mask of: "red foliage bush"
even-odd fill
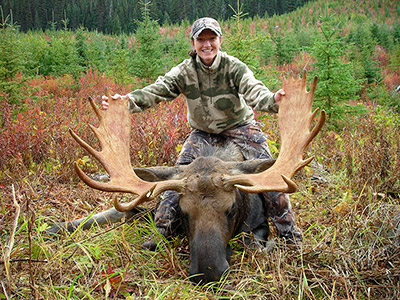
[[[392,72],[387,69],[386,69],[382,71],[382,72],[384,76],[383,81],[385,84],[388,90],[393,91],[400,85],[400,70],[399,70],[396,72]]]
[[[3,154],[0,158],[0,172],[7,172],[10,178],[17,180],[27,176],[33,171],[41,170],[51,175],[56,175],[60,181],[69,181],[74,174],[72,170],[72,163],[80,157],[87,155],[76,143],[68,133],[69,128],[73,128],[83,139],[93,146],[97,144],[96,138],[87,125],[89,123],[96,125],[98,121],[87,100],[88,96],[92,96],[99,102],[100,96],[104,94],[105,87],[109,87],[113,92],[124,93],[131,91],[131,86],[117,86],[111,79],[91,70],[76,82],[69,76],[54,78],[33,79],[29,84],[33,88],[38,87],[31,98],[25,99],[23,105],[26,109],[14,116],[16,108],[4,101],[0,103],[2,126],[0,133],[0,148]],[[131,145],[132,161],[134,165],[142,166],[170,164],[174,162],[177,154],[177,145],[182,142],[189,129],[186,123],[186,110],[182,97],[170,103],[165,103],[144,113],[132,115],[132,141]],[[2,180],[6,180],[6,176],[1,176]]]
[[[179,152],[178,145],[182,143],[185,137],[190,131],[186,118],[187,111],[183,97],[179,97],[170,103],[162,103],[157,107],[151,109],[143,113],[133,115],[132,122],[131,147],[132,161],[134,165],[148,166],[155,165],[170,165],[174,163],[177,155]]]

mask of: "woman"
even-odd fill
[[[189,164],[197,157],[200,145],[207,144],[215,144],[227,139],[231,140],[238,146],[245,160],[259,158],[271,158],[266,136],[260,129],[254,119],[253,109],[263,111],[277,113],[280,101],[285,94],[282,89],[274,94],[260,81],[255,79],[254,75],[244,63],[233,57],[221,51],[222,37],[221,28],[217,21],[211,18],[202,18],[195,21],[192,27],[190,36],[193,49],[188,53],[191,57],[172,69],[154,83],[142,89],[136,90],[122,97],[129,97],[129,109],[131,113],[140,112],[162,101],[171,101],[183,93],[188,107],[188,122],[193,130],[186,139],[177,160],[176,164]],[[278,235],[290,242],[301,239],[301,234],[295,227],[295,219],[288,196],[282,193],[271,192],[263,193],[266,203],[268,214],[276,227]],[[155,217],[155,224],[162,235],[170,235],[173,221],[177,219],[179,212],[179,195],[173,191],[167,191],[162,195]],[[152,240],[147,242],[143,246],[150,249],[155,249],[156,243]],[[107,109],[109,99],[103,95],[102,108]],[[117,99],[122,96],[115,94],[111,99]]]

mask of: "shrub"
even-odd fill
[[[41,170],[47,174],[57,176],[59,180],[68,182],[74,174],[72,170],[72,162],[89,155],[75,143],[68,133],[69,128],[73,128],[85,141],[96,147],[98,143],[86,123],[97,125],[98,121],[87,101],[88,96],[92,96],[99,102],[106,86],[114,93],[128,93],[133,86],[119,86],[106,77],[91,69],[77,81],[70,76],[36,79],[28,83],[32,87],[41,86],[30,98],[23,99],[23,104],[27,107],[26,111],[18,113],[13,117],[13,106],[6,101],[0,102],[0,108],[3,113],[2,126],[0,133],[0,149],[3,154],[0,158],[0,174],[6,173],[18,180]],[[132,116],[132,140],[131,145],[132,163],[137,166],[163,165],[173,163],[176,157],[178,146],[183,140],[189,129],[186,123],[186,110],[181,97],[170,103],[164,103],[146,112]],[[70,87],[77,82],[82,88],[76,91]],[[95,166],[92,159],[88,158],[90,163]],[[102,169],[96,166],[95,170]],[[1,176],[3,180],[7,176]]]
[[[338,173],[345,172],[349,181],[350,186],[346,187],[352,190],[354,194],[358,194],[361,200],[368,201],[379,196],[398,198],[400,193],[400,146],[398,142],[400,139],[400,120],[398,116],[377,106],[376,110],[371,108],[369,113],[360,118],[353,118],[344,129],[338,132],[331,131],[322,138],[320,143],[316,144],[319,149],[315,151],[319,153],[324,153],[324,164],[333,174]]]
[[[186,118],[186,107],[182,96],[177,99],[168,103],[162,103],[156,107],[149,110],[143,113],[133,115],[132,120],[131,151],[132,163],[137,166],[173,165],[179,152],[182,143],[185,137],[190,131]]]

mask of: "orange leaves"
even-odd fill
[[[129,293],[133,291],[132,288],[129,287],[124,279],[124,275],[121,275],[122,271],[118,271],[111,267],[110,261],[106,269],[101,271],[101,282],[97,284],[93,285],[93,287],[96,291],[100,292],[104,290],[106,296],[105,298],[111,297],[115,297],[117,295],[121,293]]]
[[[179,97],[171,102],[158,104],[158,106],[140,114],[135,114],[132,119],[131,148],[132,164],[138,166],[163,165],[167,164],[172,165],[175,161],[177,154],[176,150],[182,142],[190,130],[187,124],[186,115],[186,106],[183,97]]]

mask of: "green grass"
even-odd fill
[[[347,198],[348,204],[340,210],[336,207],[343,199],[329,198],[329,195],[340,195],[336,180],[332,175],[327,182],[312,188],[307,177],[297,179],[303,188],[291,197],[297,216],[297,222],[304,234],[304,242],[298,246],[278,245],[270,254],[258,248],[244,247],[239,238],[232,241],[233,251],[230,276],[221,281],[203,286],[193,286],[188,277],[189,253],[186,239],[179,236],[167,241],[156,234],[154,224],[142,218],[121,226],[100,228],[95,226],[90,230],[84,231],[79,230],[72,234],[49,240],[43,230],[59,217],[73,218],[80,204],[86,203],[88,211],[107,206],[108,196],[104,193],[91,190],[81,185],[72,188],[62,185],[54,185],[53,190],[61,199],[68,196],[70,202],[59,203],[57,210],[40,196],[46,190],[45,186],[30,184],[33,190],[24,194],[24,182],[16,190],[21,202],[30,197],[30,218],[23,207],[10,260],[11,281],[3,275],[1,281],[4,287],[0,293],[5,300],[4,290],[7,290],[9,299],[107,299],[394,299],[398,294],[400,270],[399,236],[392,233],[396,211],[392,211],[396,206],[385,201],[374,202],[361,208],[358,197]],[[159,249],[154,252],[144,250],[140,247],[147,237],[156,235],[160,239]],[[9,227],[5,223],[1,228],[4,233],[1,237],[2,251],[8,240]],[[10,211],[10,221],[14,212]]]

